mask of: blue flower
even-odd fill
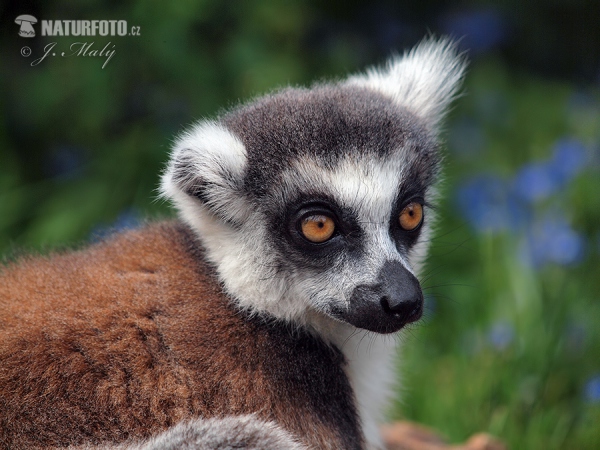
[[[575,264],[581,261],[584,255],[585,242],[583,236],[574,230],[562,216],[562,214],[559,210],[552,215],[548,215],[543,219],[534,223],[528,233],[526,247],[522,255],[527,263],[536,268],[548,263],[553,263],[561,265],[570,265]]]
[[[575,139],[563,138],[555,144],[554,152],[550,163],[555,176],[559,182],[564,183],[570,180],[582,170],[586,163],[587,159],[587,154],[585,146],[580,141]]]
[[[586,163],[587,157],[586,147],[579,141],[571,138],[564,138],[556,142],[553,154],[550,159],[533,163],[527,164],[520,169],[515,176],[514,183],[515,194],[527,201],[532,203],[547,198],[561,189],[576,175],[582,170]]]
[[[532,203],[544,199],[548,197],[557,191],[561,185],[560,181],[555,175],[552,165],[548,162],[537,162],[528,164],[522,167],[516,175],[514,181],[514,186],[515,192],[518,196],[527,201]]]
[[[600,402],[600,374],[597,374],[590,379],[589,379],[585,385],[584,394],[585,399],[589,402],[595,403]]]
[[[507,228],[504,211],[505,207],[505,187],[503,181],[496,176],[490,175],[488,176],[481,176],[471,179],[460,187],[457,193],[459,206],[466,219],[473,225],[476,230],[483,231],[501,231]]]
[[[464,217],[477,231],[495,233],[518,228],[528,221],[530,214],[523,204],[514,197],[506,181],[493,174],[477,176],[469,180],[457,189],[457,197],[458,205]]]
[[[502,321],[494,324],[491,328],[487,334],[487,338],[489,343],[497,350],[501,351],[506,349],[513,341],[515,336],[515,331],[513,326],[510,322]]]

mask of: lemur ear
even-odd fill
[[[432,131],[437,132],[438,127],[450,104],[456,96],[460,87],[466,66],[466,59],[458,53],[456,43],[447,38],[441,39],[429,38],[422,41],[411,50],[400,56],[393,56],[384,67],[370,69],[364,74],[352,76],[347,80],[348,84],[356,85],[376,90],[390,97],[396,102],[423,119]]]
[[[178,137],[173,148],[168,166],[161,179],[161,195],[177,204],[184,215],[191,209],[197,209],[200,204],[226,222],[237,223],[243,220],[248,213],[248,207],[243,195],[242,186],[247,157],[246,150],[242,142],[224,126],[214,121],[202,121]]]

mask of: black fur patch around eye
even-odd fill
[[[284,211],[274,212],[270,215],[270,228],[272,232],[270,238],[281,254],[285,256],[285,260],[281,262],[281,270],[288,266],[294,268],[302,267],[317,270],[324,270],[330,267],[341,254],[356,255],[362,250],[364,237],[363,232],[352,210],[341,208],[330,195],[316,192],[305,192],[289,203]],[[297,221],[302,217],[304,212],[313,211],[331,216],[334,221],[336,228],[335,234],[330,241],[317,244],[309,242],[301,236],[297,228]]]

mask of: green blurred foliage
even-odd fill
[[[598,150],[600,143],[599,91],[591,85],[598,71],[598,29],[587,25],[595,22],[594,2],[555,1],[527,9],[514,0],[497,6],[509,23],[502,44],[473,55],[464,95],[458,102],[449,119],[445,198],[439,209],[441,219],[424,282],[429,311],[426,320],[406,333],[402,364],[404,385],[390,414],[433,425],[454,441],[478,431],[489,431],[516,448],[597,448],[600,438],[600,402],[585,392],[590,380],[600,376],[600,228]],[[156,186],[174,136],[190,123],[276,87],[338,77],[382,60],[393,49],[407,48],[430,30],[442,32],[446,22],[465,24],[463,10],[489,9],[493,2],[415,2],[411,5],[388,1],[351,4],[262,0],[104,3],[96,0],[75,3],[64,0],[51,3],[13,1],[0,6],[0,190],[0,252],[8,260],[16,253],[85,245],[111,227],[124,228],[149,219],[172,216],[170,208],[157,198]],[[586,167],[559,192],[530,207],[531,215],[562,214],[586,243],[584,255],[573,264],[530,266],[520,258],[525,235],[520,228],[491,233],[470,225],[456,197],[462,183],[479,173],[511,178],[526,164],[548,158],[556,141],[566,135],[582,142],[592,155]],[[27,12],[41,19],[124,19],[141,29],[141,36],[94,37],[94,48],[114,45],[117,53],[102,70],[103,57],[50,57],[34,68],[30,64],[53,41],[61,50],[82,39],[73,37],[19,39],[13,17]],[[508,333],[500,347],[489,338],[492,330]],[[34,54],[26,59],[19,53],[23,45],[30,45]],[[552,18],[561,12],[562,25]]]

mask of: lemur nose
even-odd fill
[[[407,324],[416,321],[421,317],[423,308],[423,297],[419,283],[415,276],[399,261],[388,261],[383,266],[374,284],[356,286],[350,298],[349,307],[331,311],[332,315],[356,327],[365,329],[379,333],[392,333],[397,331]]]
[[[380,274],[382,282],[380,303],[385,312],[388,314],[401,317],[407,323],[415,321],[421,317],[423,308],[423,297],[420,285],[417,279],[398,261],[394,261],[385,263]]]

